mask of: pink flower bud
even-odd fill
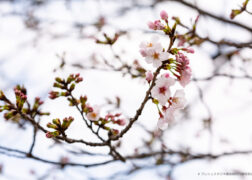
[[[121,116],[121,113],[117,113],[113,116],[117,117]]]
[[[194,49],[190,47],[186,48],[182,48],[182,50],[187,52],[188,53],[194,53]]]
[[[49,92],[50,97],[49,95],[50,100],[51,99],[54,99],[58,97],[58,93],[53,91]]]
[[[166,20],[168,19],[168,15],[166,11],[162,10],[160,13],[160,15],[161,19]]]
[[[160,20],[156,20],[155,22],[154,20],[154,24],[157,30],[161,30],[165,29],[164,25],[162,24]]]
[[[127,123],[126,122],[125,119],[118,119],[117,122],[118,125],[123,126]]]
[[[46,135],[47,138],[52,138],[54,136],[49,132],[47,132]]]
[[[61,157],[60,162],[63,164],[67,164],[69,162],[69,158],[67,157]]]
[[[148,71],[145,73],[146,79],[148,82],[149,84],[153,79],[153,75],[151,71]]]
[[[83,79],[82,77],[78,77],[76,80],[76,83],[78,83],[84,80]]]
[[[39,101],[39,103],[37,104],[41,105],[45,102],[43,101]]]
[[[156,26],[153,22],[149,21],[151,22],[148,22],[148,25],[149,29],[156,30]]]

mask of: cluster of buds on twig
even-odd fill
[[[46,137],[49,138],[56,137],[62,134],[62,135],[66,137],[65,131],[68,129],[72,122],[73,122],[74,118],[70,116],[70,117],[67,118],[67,117],[62,120],[63,121],[62,124],[59,118],[57,118],[52,120],[52,123],[48,123],[47,126],[47,127],[55,130],[56,131],[48,132],[46,133]]]
[[[238,15],[245,11],[246,11],[250,14],[252,14],[252,13],[247,11],[247,5],[249,1],[250,0],[245,0],[240,8],[241,9],[232,9],[230,16],[231,19],[233,19]]]
[[[77,74],[73,74],[69,75],[67,79],[62,79],[58,77],[55,78],[55,82],[56,81],[53,85],[53,87],[58,88],[62,90],[63,90],[63,92],[53,91],[52,91],[48,94],[50,95],[49,98],[51,99],[55,99],[62,96],[66,97],[70,95],[71,92],[75,89],[75,85],[80,82],[83,81],[83,78],[79,76],[81,75],[79,73]]]
[[[119,35],[117,32],[114,36],[115,37],[110,37],[105,33],[103,33],[104,39],[106,40],[102,40],[96,39],[96,43],[101,44],[113,45],[118,39]]]
[[[22,110],[23,106],[27,99],[26,90],[22,85],[22,87],[18,85],[14,88],[14,90],[16,98],[16,105],[19,110]]]
[[[170,26],[169,25],[168,16],[167,12],[163,10],[163,11],[160,12],[160,14],[161,20],[156,20],[153,22],[148,22],[148,27],[153,30],[159,30],[163,31],[163,32],[171,37],[175,36],[174,35],[177,24],[176,20],[172,27]]]
[[[11,120],[20,124],[19,125],[23,124],[21,123],[20,122],[22,112],[24,114],[26,114],[33,118],[37,115],[41,115],[39,116],[45,115],[49,115],[49,113],[40,111],[39,108],[43,103],[43,101],[41,101],[39,97],[36,97],[32,108],[29,102],[27,100],[27,92],[25,87],[18,85],[14,88],[15,97],[15,101],[17,102],[13,103],[6,97],[2,91],[0,91],[0,101],[2,101],[6,104],[0,106],[0,112],[4,111],[8,111],[4,113],[4,118],[7,120]]]

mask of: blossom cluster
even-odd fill
[[[140,45],[140,54],[144,57],[146,62],[153,65],[156,68],[162,66],[162,69],[167,71],[155,79],[155,86],[151,90],[151,97],[153,101],[157,105],[160,117],[158,122],[158,126],[161,130],[167,128],[168,124],[174,121],[174,117],[177,110],[184,108],[186,103],[185,94],[183,89],[178,89],[172,97],[171,86],[175,85],[176,81],[180,83],[183,88],[190,82],[192,73],[191,69],[189,65],[189,60],[185,53],[194,53],[194,50],[190,47],[176,48],[172,48],[171,43],[168,48],[169,49],[165,49],[159,41],[158,36],[153,36],[149,42],[142,42]],[[153,22],[148,23],[149,28],[153,30],[161,30],[171,38],[172,38],[173,34],[170,34],[171,31],[175,31],[176,25],[176,21],[172,28],[169,27],[168,20],[168,15],[165,11],[161,11],[160,16],[162,20],[157,20]],[[146,71],[146,79],[150,85],[154,79],[154,74],[150,71]],[[164,23],[161,22],[163,19]],[[161,108],[158,107],[161,106]]]
[[[76,106],[79,111],[86,116],[83,116],[83,117],[87,124],[89,128],[93,128],[92,127],[93,124],[97,126],[99,127],[97,128],[107,131],[109,136],[114,136],[118,134],[119,132],[120,131],[107,125],[110,124],[124,126],[126,123],[125,119],[121,118],[121,114],[117,113],[114,115],[109,113],[104,117],[103,118],[100,114],[100,110],[99,106],[95,105],[96,106],[91,106],[88,102],[88,98],[85,94],[85,96],[80,96],[79,98],[75,98],[72,93],[75,88],[75,85],[84,80],[80,76],[79,72],[78,74],[72,74],[70,75],[65,79],[59,77],[55,78],[55,82],[53,86],[58,89],[60,89],[60,91],[51,91],[49,94],[49,98],[54,100],[55,99],[61,97],[66,97],[69,102],[70,107],[71,106]],[[69,118],[72,120],[66,119],[63,120],[63,124],[61,124],[59,119],[55,119],[54,118],[53,123],[49,123],[47,126],[48,128],[52,128],[56,131],[50,132],[49,132],[45,135],[49,138],[54,137],[56,137],[60,135],[64,135],[64,131],[68,128],[71,123],[72,122],[73,118]],[[66,123],[66,122],[70,122],[70,123]]]

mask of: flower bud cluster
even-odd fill
[[[64,90],[63,92],[55,91],[53,91],[49,92],[49,98],[51,99],[55,99],[59,97],[64,96],[66,97],[70,95],[71,92],[75,89],[75,85],[83,81],[83,78],[79,76],[81,75],[79,73],[77,74],[73,74],[69,75],[67,79],[62,79],[58,77],[55,78],[55,84],[54,82],[53,87],[63,90]]]
[[[63,119],[63,120],[62,124],[59,118],[57,118],[52,120],[52,123],[48,123],[47,126],[47,127],[55,130],[56,131],[49,132],[49,130],[46,134],[46,137],[49,138],[56,137],[62,134],[64,135],[62,136],[66,136],[65,133],[65,132],[69,127],[73,121],[74,119],[74,118],[70,116],[70,117],[67,118],[67,117]]]
[[[27,99],[26,93],[26,89],[25,88],[20,86],[21,85],[17,85],[14,89],[14,91],[16,98],[16,105],[19,110],[22,110],[23,106]]]
[[[14,90],[15,96],[15,103],[12,103],[4,94],[0,89],[0,101],[4,102],[4,105],[1,105],[0,108],[0,112],[6,111],[8,111],[4,113],[4,118],[7,120],[11,120],[14,122],[19,123],[21,124],[19,125],[24,124],[20,122],[21,118],[21,114],[24,114],[29,115],[29,116],[34,118],[37,115],[43,116],[44,115],[49,115],[49,113],[40,111],[39,108],[43,103],[43,101],[41,101],[39,97],[37,97],[35,98],[33,106],[32,107],[28,101],[27,103],[27,94],[26,96],[27,91],[26,91],[25,87],[18,85],[12,90]],[[26,107],[25,105],[26,103]]]

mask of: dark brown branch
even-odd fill
[[[230,20],[223,17],[218,16],[204,10],[203,10],[200,8],[192,4],[182,0],[159,0],[156,2],[170,1],[174,1],[182,4],[193,9],[198,11],[200,14],[205,15],[217,20],[228,24],[237,26],[246,30],[250,32],[252,32],[252,28],[249,27],[237,22],[233,21]]]
[[[19,154],[24,156],[20,156],[13,154],[9,154],[11,156],[15,156],[14,157],[23,159],[27,158],[36,160],[41,162],[50,164],[54,165],[65,166],[74,166],[87,167],[85,168],[91,167],[95,167],[103,165],[116,161],[117,160],[110,160],[99,163],[89,164],[73,163],[64,163],[64,164],[61,162],[53,161],[41,158],[25,152],[23,151],[18,150],[5,147],[1,146],[0,145],[0,149],[10,152],[18,153]],[[8,154],[4,154],[4,155],[8,155]],[[1,151],[0,153],[1,155]]]
[[[149,88],[146,93],[145,97],[142,103],[141,104],[141,105],[136,112],[135,116],[131,119],[130,120],[129,124],[120,132],[120,134],[116,136],[111,138],[111,140],[118,140],[120,138],[131,128],[135,121],[137,121],[143,110],[145,105],[149,99],[149,96],[151,91],[155,84],[156,79],[162,68],[162,66],[161,66],[155,71],[154,75],[153,80]]]

